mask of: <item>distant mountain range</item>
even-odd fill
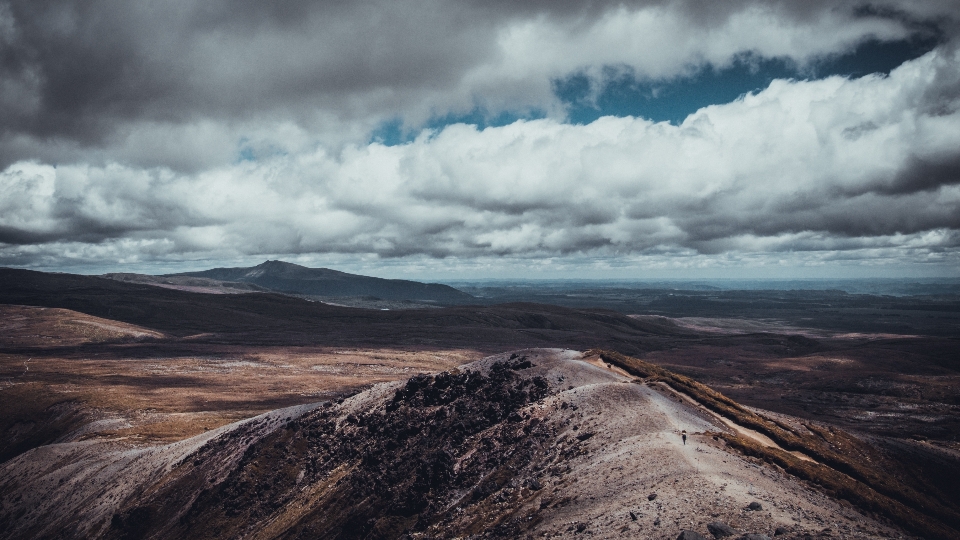
[[[324,268],[311,268],[280,261],[268,261],[254,267],[238,268],[216,268],[208,270],[164,275],[163,278],[202,278],[219,282],[248,284],[267,290],[289,294],[317,297],[374,297],[385,300],[408,301],[442,304],[455,304],[474,303],[475,297],[446,285],[394,279],[386,279],[357,275]]]

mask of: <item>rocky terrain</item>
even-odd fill
[[[740,454],[718,435],[736,435],[737,429],[701,405],[656,382],[639,380],[608,364],[575,351],[538,349],[493,356],[449,371],[376,386],[344,400],[283,409],[166,446],[127,448],[114,441],[65,443],[38,448],[4,464],[0,474],[0,525],[10,538],[60,537],[147,538],[392,538],[517,537],[674,538],[687,530],[705,535],[726,530],[786,538],[823,537],[891,538],[904,532],[824,494],[781,470]]]
[[[252,294],[205,294],[96,277],[0,269],[0,478],[15,495],[3,500],[3,526],[19,531],[16,537],[62,536],[62,529],[91,532],[98,522],[106,535],[135,537],[146,508],[167,507],[165,485],[190,494],[193,486],[173,483],[172,471],[212,479],[194,453],[222,442],[225,453],[218,460],[225,468],[248,452],[263,452],[259,442],[286,432],[299,445],[287,420],[328,410],[332,424],[310,424],[337,439],[356,427],[340,407],[388,383],[385,400],[411,379],[427,385],[461,384],[464,370],[488,372],[464,365],[504,351],[526,350],[531,368],[500,370],[513,382],[539,370],[532,348],[605,349],[584,359],[610,374],[693,410],[715,428],[684,428],[701,453],[720,450],[827,500],[877,520],[879,529],[856,530],[854,521],[805,525],[797,530],[813,536],[864,537],[883,534],[954,538],[960,525],[960,380],[956,336],[857,331],[857,326],[837,331],[774,319],[728,315],[672,318],[647,314],[631,315],[601,309],[519,304],[388,311],[339,307],[268,292]],[[547,380],[547,395],[505,402],[500,394],[457,395],[454,402],[403,408],[405,416],[482,410],[490,399],[523,417],[525,408],[570,390]],[[405,525],[398,534],[436,536],[440,522],[467,536],[481,534],[434,508],[416,512],[428,526]],[[650,505],[632,509],[626,536],[676,538],[680,530],[645,522]],[[552,529],[522,527],[519,534],[613,535],[595,524],[595,516]],[[451,428],[432,415],[415,425],[433,435],[406,455],[448,445],[438,434]],[[604,440],[592,429],[590,438],[544,436],[545,448],[589,448],[590,455],[601,456],[591,442]],[[329,466],[349,468],[349,453],[362,453],[366,443],[346,437]],[[530,436],[495,447],[533,460],[548,459],[523,445],[539,431],[531,427]],[[509,536],[517,531],[494,518],[477,526],[490,534]],[[231,436],[257,416],[264,419],[240,446]],[[618,422],[616,415],[640,414],[608,402],[612,415],[596,416],[597,422]],[[575,509],[570,501],[540,509],[530,522],[546,522],[550,509]],[[694,511],[691,534],[712,535]],[[718,513],[740,535],[754,530]],[[467,484],[443,484],[440,495],[468,489]],[[292,455],[301,468],[321,454]],[[457,444],[470,445],[477,432],[469,427]],[[87,491],[101,485],[115,487],[103,497]],[[703,489],[683,504],[712,496]],[[500,512],[521,499],[498,501]],[[571,400],[567,406],[550,414],[570,415]],[[532,475],[543,486],[547,484],[540,469]],[[203,514],[205,522],[221,523],[220,517]],[[757,496],[755,500],[765,512],[773,508]],[[741,508],[745,517],[761,515]]]

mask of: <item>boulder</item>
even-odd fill
[[[732,527],[722,522],[712,522],[707,524],[708,531],[713,535],[715,539],[718,539],[729,536],[733,536],[736,532]]]
[[[763,509],[761,503],[754,501],[749,504],[747,508],[752,511],[759,511]]]
[[[704,536],[694,531],[688,530],[682,530],[676,540],[708,540]]]

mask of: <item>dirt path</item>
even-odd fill
[[[650,387],[658,386],[679,397],[705,414],[715,419],[741,436],[752,440],[764,446],[778,449],[789,453],[802,460],[810,462],[817,463],[814,459],[799,451],[790,451],[783,448],[767,436],[757,431],[741,425],[732,420],[709,409],[687,394],[662,381],[657,381],[649,384]],[[600,357],[592,357],[584,359],[587,363],[605,369],[634,381],[646,384],[641,379],[631,375],[621,368],[605,362]],[[689,427],[681,426],[678,422],[676,431],[678,435],[684,430],[692,433],[697,432]]]
[[[767,436],[757,431],[741,425],[707,408],[686,393],[679,391],[665,382],[659,381],[652,384],[661,386],[680,397],[703,412],[715,418],[734,431],[739,435],[752,440],[764,446],[778,449],[782,451],[787,452],[802,460],[815,463],[819,463],[802,452],[787,450],[783,448]]]
[[[846,538],[894,538],[897,533],[805,486],[791,476],[750,461],[714,443],[706,432],[730,429],[766,445],[777,446],[771,440],[706,409],[690,397],[667,386],[637,384],[638,379],[597,359],[565,360],[564,374],[575,387],[558,395],[559,399],[577,407],[551,413],[555,420],[574,426],[596,433],[585,446],[588,453],[565,462],[570,471],[550,481],[534,504],[539,505],[542,521],[533,535],[576,539],[589,532],[591,538],[674,538],[685,528],[707,535],[706,522],[723,521],[742,533],[762,533],[771,537],[778,526],[792,531],[789,538],[802,537],[801,531],[817,536],[828,528]],[[593,372],[592,380],[572,380],[573,369]],[[746,510],[751,502],[761,502],[762,511]],[[685,446],[680,434],[684,429],[689,435]]]

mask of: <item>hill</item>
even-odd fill
[[[203,335],[200,339],[243,344],[281,343],[285,344],[322,343],[327,345],[397,343],[415,344],[464,343],[485,344],[488,350],[520,343],[547,342],[565,346],[634,341],[654,335],[690,335],[687,331],[673,325],[640,320],[604,310],[576,309],[534,304],[512,304],[492,306],[462,306],[443,309],[387,311],[339,307],[274,293],[244,294],[202,294],[96,277],[0,268],[0,303],[61,308],[141,326],[179,337]]]
[[[775,444],[759,435],[710,410],[696,391],[678,391],[668,372],[638,379],[617,367],[569,350],[540,349],[493,356],[448,372],[377,385],[348,399],[283,409],[171,445],[133,450],[110,447],[111,443],[72,443],[38,448],[2,466],[0,523],[11,538],[54,536],[68,538],[506,538],[586,535],[595,538],[650,537],[675,538],[686,529],[688,539],[729,528],[732,534],[760,534],[785,538],[824,537],[883,538],[903,535],[902,531],[803,483],[785,469],[743,453],[743,446],[790,455]],[[922,518],[906,525],[931,538],[947,538],[955,532],[939,523]],[[880,495],[873,510],[886,515],[899,504]],[[827,476],[834,470],[803,455],[803,462]],[[815,437],[799,435],[819,449]],[[643,364],[622,364],[631,370]],[[874,493],[855,481],[864,493]]]
[[[203,271],[171,274],[162,277],[185,277],[204,278],[226,282],[248,283],[270,290],[285,293],[327,298],[344,297],[374,297],[386,300],[404,300],[436,303],[445,305],[471,303],[475,300],[472,296],[446,285],[422,283],[408,280],[386,279],[357,275],[324,268],[310,268],[280,261],[267,261],[257,266],[245,268],[217,268]]]

